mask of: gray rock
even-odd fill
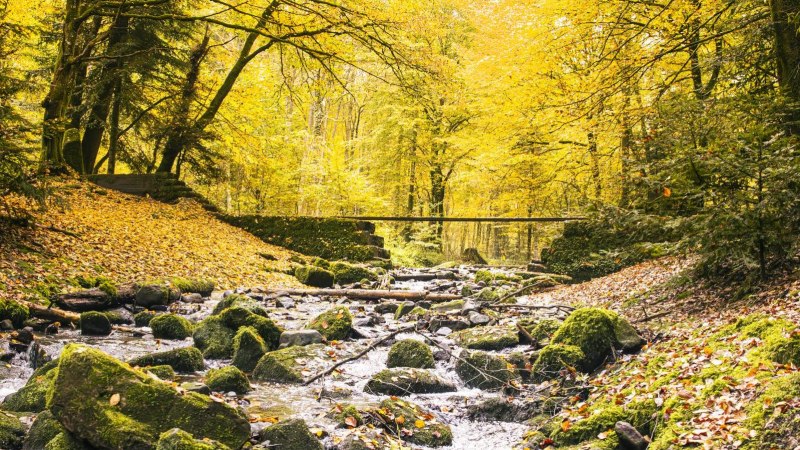
[[[276,302],[276,306],[282,308],[286,308],[288,309],[293,308],[296,306],[296,302],[291,297],[281,296],[283,297],[279,297],[275,300]]]
[[[14,329],[13,323],[11,322],[12,321],[7,319],[5,320],[0,321],[0,330],[5,331],[10,331]]]
[[[379,314],[394,314],[398,308],[398,304],[393,302],[384,302],[379,304],[374,307],[374,311]]]
[[[615,424],[614,429],[620,441],[621,447],[626,450],[645,450],[648,446],[648,442],[635,427],[634,427],[629,423],[620,421]]]
[[[278,448],[289,449],[322,450],[323,446],[319,440],[312,434],[304,420],[300,419],[288,419],[277,423],[262,430],[259,434],[259,438],[265,441],[269,441],[270,445]]]
[[[469,316],[469,320],[472,325],[480,326],[481,325],[486,325],[490,323],[492,319],[488,315],[476,313],[474,313]]]
[[[201,295],[197,293],[190,293],[188,294],[183,294],[181,298],[181,302],[182,301],[185,303],[193,303],[197,304],[202,303],[205,301]]]
[[[454,385],[442,379],[429,370],[425,369],[421,369],[402,367],[400,368],[384,369],[373,376],[364,388],[365,392],[375,394],[399,396],[414,394],[453,392],[457,390]]]
[[[447,327],[441,327],[443,328],[439,328],[436,332],[437,335],[442,336],[446,336],[450,335],[453,331],[453,330]]]
[[[279,341],[279,347],[283,348],[295,346],[303,346],[320,343],[322,342],[322,335],[316,330],[305,329],[303,330],[288,330],[281,333]]]
[[[261,293],[252,292],[246,295],[253,300],[260,301],[264,301],[265,299],[265,295]]]
[[[164,285],[153,284],[149,285],[138,286],[135,296],[135,303],[136,305],[148,308],[158,305],[167,305],[179,299],[180,297],[180,291]]]

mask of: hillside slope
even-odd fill
[[[69,280],[79,275],[105,275],[118,283],[178,276],[209,279],[216,282],[218,287],[296,285],[295,279],[279,272],[288,267],[291,251],[267,244],[248,233],[219,221],[193,201],[185,200],[173,205],[102,189],[88,183],[72,182],[54,186],[58,196],[51,199],[48,211],[37,213],[37,227],[25,229],[16,228],[4,229],[0,235],[0,293],[3,297],[28,298],[44,297],[56,287],[69,285]]]

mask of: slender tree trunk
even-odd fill
[[[771,0],[770,3],[775,41],[775,56],[777,64],[777,75],[782,92],[791,103],[787,122],[787,128],[792,135],[800,135],[800,33],[798,23],[798,17],[800,17],[800,0]]]
[[[119,122],[120,111],[122,92],[122,79],[118,78],[115,84],[114,95],[109,123],[110,128],[109,135],[108,166],[107,173],[114,174],[115,172],[117,156],[119,145],[119,133],[120,135]]]

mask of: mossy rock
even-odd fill
[[[250,424],[242,413],[226,404],[196,393],[180,393],[171,386],[129,366],[98,350],[80,344],[69,344],[63,350],[52,389],[48,394],[48,408],[64,427],[93,446],[103,448],[150,449],[155,447],[161,433],[178,426],[193,435],[216,440],[237,450],[250,438]]]
[[[430,412],[415,404],[399,399],[390,399],[381,402],[380,407],[376,412],[384,422],[387,429],[398,434],[402,439],[415,445],[431,447],[452,446],[452,432],[449,426],[438,422],[434,415]],[[417,421],[421,421],[423,426],[417,428]]]
[[[439,313],[460,312],[463,308],[465,304],[465,300],[454,300],[445,302],[432,305],[430,309],[433,312]]]
[[[158,313],[149,310],[145,310],[138,313],[134,315],[134,325],[137,327],[148,327],[152,319],[158,315]]]
[[[559,426],[553,426],[550,437],[559,448],[589,442],[596,440],[598,434],[612,430],[607,436],[613,440],[609,443],[604,441],[602,449],[618,449],[616,435],[613,431],[615,424],[619,421],[628,422],[645,435],[649,434],[653,415],[658,409],[653,400],[633,402],[626,406],[622,406],[604,403],[596,405],[590,410],[587,417],[573,423],[566,429]]]
[[[233,365],[243,371],[250,372],[254,369],[261,357],[269,350],[264,340],[258,334],[256,329],[252,327],[240,327],[233,340]]]
[[[364,420],[359,410],[353,405],[348,404],[344,405],[336,404],[329,415],[335,420],[340,428],[345,428],[357,426],[364,424]],[[352,421],[347,419],[352,418]],[[352,424],[353,421],[355,425]]]
[[[385,369],[379,372],[372,377],[365,386],[364,391],[370,393],[378,395],[387,395],[400,396],[414,394],[422,394],[452,392],[456,391],[455,386],[445,381],[427,369],[419,369],[404,367],[399,368]]]
[[[8,411],[21,412],[40,412],[45,409],[47,392],[52,385],[54,379],[56,374],[54,369],[59,365],[57,359],[47,363],[35,371],[28,380],[25,386],[16,392],[7,396],[3,401],[2,408]]]
[[[215,283],[209,280],[199,279],[190,279],[179,277],[175,277],[170,280],[171,284],[183,293],[194,293],[199,294],[204,297],[209,297],[212,293],[215,287]]]
[[[476,350],[498,350],[519,345],[519,335],[517,329],[511,326],[482,326],[467,329],[454,333],[450,336],[460,344],[464,348]]]
[[[212,311],[212,315],[216,315],[222,313],[226,308],[237,307],[243,308],[253,313],[264,317],[268,317],[268,312],[264,307],[255,300],[244,295],[232,294],[219,301]]]
[[[494,274],[490,271],[486,270],[477,270],[474,279],[476,283],[483,282],[487,284],[493,282],[495,278]]]
[[[313,373],[326,367],[324,358],[325,346],[321,344],[314,344],[306,346],[294,346],[266,353],[258,362],[252,374],[252,380],[282,383],[301,383],[304,379],[303,370]]]
[[[334,274],[334,281],[338,284],[351,284],[366,279],[371,281],[377,279],[377,274],[373,271],[369,269],[344,262],[338,261],[330,264],[328,269]]]
[[[396,342],[389,351],[386,364],[388,368],[401,367],[406,367],[426,369],[435,367],[433,353],[428,345],[418,340],[410,339],[407,339]]]
[[[66,431],[60,423],[50,412],[46,410],[37,415],[24,441],[22,450],[39,450],[44,449],[46,445],[61,433]]]
[[[498,390],[517,383],[519,379],[515,367],[502,357],[493,355],[482,351],[463,351],[456,362],[455,369],[456,373],[467,386],[487,390]]]
[[[552,336],[551,343],[578,346],[586,357],[578,365],[578,369],[584,372],[591,372],[605,362],[612,354],[613,349],[632,350],[645,343],[628,322],[615,313],[607,310],[596,308],[583,308],[574,311]]]
[[[189,373],[203,370],[205,366],[202,353],[195,347],[185,347],[176,349],[144,355],[133,359],[129,361],[129,365],[143,367],[167,365],[171,367],[177,372]]]
[[[188,338],[192,335],[192,324],[184,317],[174,314],[163,314],[155,317],[150,320],[149,325],[152,330],[153,336],[158,339],[181,340]]]
[[[333,286],[335,277],[331,271],[315,266],[302,266],[296,268],[294,274],[298,281],[309,286],[323,288],[328,288]]]
[[[149,372],[156,376],[161,380],[170,381],[175,380],[176,376],[174,369],[169,365],[160,365],[156,366],[149,366],[143,369],[147,372]]]
[[[137,283],[135,287],[134,302],[137,306],[148,308],[157,305],[168,305],[180,299],[181,293],[178,289],[165,284],[155,283]]]
[[[0,448],[11,450],[18,450],[22,448],[24,439],[26,434],[26,426],[21,422],[17,416],[6,411],[0,410]]]
[[[206,384],[212,391],[225,393],[230,392],[234,392],[241,395],[251,390],[250,384],[245,374],[239,369],[233,366],[229,366],[210,370],[206,376]]]
[[[346,307],[340,306],[324,312],[311,321],[305,328],[316,330],[328,340],[343,340],[348,336],[352,328],[352,315]]]
[[[178,428],[174,428],[164,432],[160,436],[155,450],[231,450],[229,447],[219,442],[208,439],[196,439],[190,434]]]
[[[82,335],[97,336],[106,336],[112,333],[112,326],[110,321],[106,315],[100,312],[94,311],[80,313],[80,326]]]
[[[552,379],[558,377],[562,370],[572,370],[584,361],[585,355],[579,347],[571,345],[559,344],[550,344],[541,349],[536,360],[531,368],[531,373],[534,379],[538,381]]]
[[[562,322],[555,319],[523,319],[518,323],[535,339],[536,339],[538,343],[549,341],[554,333],[560,328]]]
[[[96,450],[93,448],[86,444],[67,431],[65,431],[60,433],[44,446],[44,450]]]
[[[24,322],[29,318],[29,310],[26,306],[14,301],[0,298],[0,321],[5,320],[10,320],[16,328],[21,328],[24,326]]]
[[[479,291],[476,298],[480,301],[487,302],[495,302],[499,300],[500,296],[498,292],[494,289],[489,287],[485,287]]]
[[[284,331],[282,327],[278,326],[274,321],[266,317],[261,316],[241,307],[231,307],[218,314],[225,326],[234,331],[238,331],[239,328],[247,326],[255,329],[264,341],[270,350],[278,347],[281,333]]]
[[[126,310],[122,308],[117,309],[103,312],[110,321],[112,325],[128,325],[133,323],[132,317],[130,313]]]
[[[300,419],[287,419],[274,424],[265,428],[259,433],[259,437],[263,440],[269,441],[270,445],[283,450],[321,450],[324,448],[321,442],[310,431],[304,420]]]
[[[236,331],[226,326],[222,319],[218,316],[210,316],[202,321],[196,326],[192,336],[195,346],[201,350],[205,358],[212,359],[223,359],[232,357],[233,347],[233,341]]]
[[[311,260],[311,265],[318,267],[320,267],[326,269],[330,269],[331,263],[327,260],[326,260],[322,258],[316,257]]]

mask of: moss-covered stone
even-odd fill
[[[54,369],[58,366],[58,360],[54,360],[49,362],[34,372],[28,380],[25,386],[16,392],[7,396],[2,403],[2,408],[9,411],[22,412],[39,412],[45,409],[47,391],[51,387],[56,374]]]
[[[311,321],[306,328],[313,329],[317,331],[321,334],[328,340],[343,340],[348,336],[352,328],[352,316],[350,312],[346,307],[340,306],[324,312]]]
[[[183,340],[192,335],[192,324],[184,317],[174,314],[163,314],[152,318],[149,323],[151,329],[154,337],[160,339],[166,339]]]
[[[477,283],[481,282],[486,283],[490,283],[495,280],[494,279],[494,274],[491,272],[487,270],[478,270],[475,274],[475,282]]]
[[[202,353],[196,347],[184,347],[176,349],[144,355],[133,359],[129,361],[129,365],[142,367],[166,365],[170,366],[177,372],[185,372],[187,373],[204,370],[205,366]]]
[[[369,269],[340,261],[338,261],[330,264],[328,269],[334,274],[335,283],[340,284],[348,284],[358,282],[364,279],[370,280],[374,280],[378,277],[376,273]]]
[[[454,333],[450,336],[455,339],[461,346],[468,349],[483,350],[500,350],[508,347],[512,347],[519,344],[519,335],[517,329],[511,326],[483,326],[481,327],[474,327]]]
[[[178,428],[174,428],[161,434],[155,450],[230,450],[230,447],[216,441],[208,439],[196,439],[190,434]]]
[[[500,297],[499,293],[494,288],[487,287],[480,290],[477,295],[477,300],[485,302],[494,302],[499,301]]]
[[[169,381],[175,380],[176,376],[174,369],[169,365],[160,365],[156,366],[149,366],[144,369],[147,373],[148,371],[162,380]]]
[[[45,448],[45,446],[59,434],[66,431],[60,423],[54,417],[50,411],[46,410],[37,415],[24,441],[22,450],[40,450]]]
[[[414,394],[421,394],[451,392],[456,391],[455,386],[443,380],[430,371],[425,369],[419,369],[404,367],[399,368],[385,369],[376,374],[369,380],[364,389],[367,392],[378,395],[389,395],[400,396]]]
[[[497,390],[517,383],[520,377],[516,372],[515,367],[503,358],[481,351],[473,351],[471,352],[463,351],[459,357],[455,366],[455,371],[464,383],[471,387],[487,390]]]
[[[259,336],[255,328],[251,327],[240,327],[233,340],[233,365],[243,371],[250,372],[254,369],[260,359],[268,350],[267,346],[263,339]]]
[[[765,338],[764,355],[771,360],[783,364],[791,364],[796,366],[800,366],[800,335],[794,333],[787,335],[774,329],[775,333],[763,333]]]
[[[24,439],[26,434],[26,426],[20,421],[18,417],[6,411],[0,410],[0,448],[11,450],[18,450],[22,448]]]
[[[250,425],[244,415],[228,405],[199,394],[178,392],[170,385],[157,380],[98,350],[82,345],[70,344],[65,347],[60,358],[58,373],[48,397],[48,407],[63,426],[95,447],[106,448],[153,449],[162,433],[177,426],[193,435],[216,440],[237,450],[249,439]]]
[[[104,336],[109,335],[112,331],[112,326],[110,321],[106,315],[100,312],[95,311],[81,312],[80,319],[81,335],[100,336]]]
[[[284,450],[322,450],[324,445],[312,434],[304,420],[300,419],[287,419],[274,424],[262,430],[259,435],[262,440],[269,441],[269,445]]]
[[[44,446],[44,450],[95,450],[94,448],[84,443],[67,431],[65,431],[60,433]]]
[[[330,269],[331,263],[327,260],[326,260],[322,258],[316,257],[312,259],[311,263],[312,265],[326,269]]]
[[[16,328],[21,328],[29,316],[29,311],[27,307],[17,302],[10,300],[0,298],[0,321],[5,320],[10,320]]]
[[[223,311],[219,316],[227,327],[235,332],[240,328],[245,326],[254,328],[264,341],[270,350],[278,347],[280,336],[283,331],[283,329],[270,319],[254,313],[246,309],[238,307],[232,307]]]
[[[324,355],[325,346],[321,344],[314,344],[306,346],[294,346],[266,353],[258,362],[252,374],[252,379],[259,381],[268,381],[282,383],[300,383],[304,380],[303,370],[314,370],[323,366],[322,362]]]
[[[581,349],[586,357],[577,365],[581,371],[590,372],[594,370],[612,355],[613,349],[631,349],[641,346],[644,342],[627,322],[617,314],[607,310],[596,308],[583,308],[575,311],[569,316],[552,337],[551,342],[557,344],[574,345]]]
[[[333,286],[335,277],[331,271],[315,266],[301,266],[296,268],[294,274],[297,279],[302,283],[310,286],[322,288],[328,288]]]
[[[387,429],[398,434],[404,440],[416,445],[432,447],[448,446],[452,444],[453,435],[450,427],[439,422],[432,413],[412,403],[399,399],[390,399],[381,402],[380,407],[376,412],[383,420]],[[423,427],[417,427],[419,423]]]
[[[465,300],[453,300],[451,301],[445,302],[432,305],[430,309],[432,312],[441,313],[445,313],[460,312],[463,308],[465,304]]]
[[[338,422],[338,426],[341,428],[349,428],[362,425],[364,422],[363,418],[359,410],[354,405],[344,404],[346,405],[337,404],[328,415]]]
[[[551,344],[546,346],[539,352],[538,356],[531,369],[532,377],[537,381],[557,378],[563,369],[572,370],[582,362],[586,357],[579,347],[571,345],[559,344]]]
[[[554,319],[523,319],[518,323],[538,342],[545,342],[550,340],[552,336],[558,329],[561,325],[561,321]]]
[[[237,394],[243,394],[251,390],[250,384],[245,374],[239,369],[233,366],[228,366],[222,368],[210,370],[206,376],[206,385],[216,392],[234,392]]]
[[[138,313],[134,315],[134,325],[137,327],[145,327],[149,326],[150,322],[157,314],[155,311],[146,310]]]
[[[231,357],[233,349],[233,341],[236,331],[226,326],[222,319],[218,316],[210,316],[202,321],[196,326],[192,336],[195,346],[201,350],[205,358],[214,359],[222,359]]]
[[[181,292],[176,288],[165,283],[147,283],[137,283],[134,298],[134,303],[138,306],[148,308],[157,305],[167,305],[180,299]]]
[[[397,342],[392,346],[388,354],[386,366],[390,368],[399,367],[423,368],[423,369],[435,367],[433,354],[429,346],[422,341],[411,339],[406,339]]]
[[[266,309],[255,300],[247,296],[236,294],[231,294],[219,301],[212,311],[212,315],[216,315],[222,313],[225,309],[233,307],[239,307],[247,310],[253,313],[264,317],[268,317],[268,313]]]
[[[207,297],[211,295],[215,287],[215,285],[213,281],[202,279],[190,279],[179,277],[175,277],[170,280],[171,284],[177,288],[183,293],[197,293],[204,297]]]
[[[602,448],[617,449],[617,441],[615,433],[613,432],[615,424],[619,421],[624,421],[629,423],[639,430],[647,434],[650,429],[653,413],[658,409],[652,400],[631,403],[626,406],[622,406],[611,404],[603,404],[597,405],[589,411],[589,415],[585,419],[574,422],[568,427],[554,426],[550,436],[558,447],[580,444],[586,442],[593,442],[600,433],[607,432],[612,441],[612,446]]]

